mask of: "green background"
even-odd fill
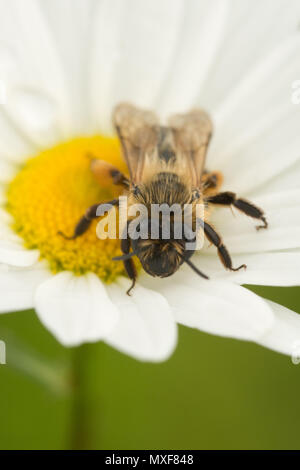
[[[300,365],[293,365],[290,358],[263,348],[254,344],[211,336],[192,329],[180,327],[178,348],[170,360],[161,364],[147,364],[138,362],[100,343],[69,349],[64,348],[42,327],[33,311],[0,316],[0,338],[7,342],[7,365],[0,365],[0,449],[237,449],[300,449]],[[300,313],[300,288],[267,288],[255,287],[254,291]]]

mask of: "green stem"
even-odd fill
[[[81,450],[89,448],[91,433],[88,407],[88,403],[86,403],[86,367],[88,359],[88,346],[83,345],[75,349],[73,353],[72,370],[72,377],[73,395],[71,433],[72,431],[71,440],[71,450]]]

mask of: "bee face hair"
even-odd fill
[[[139,258],[144,269],[147,273],[153,276],[163,277],[167,277],[175,273],[183,262],[183,258],[180,254],[184,253],[184,248],[180,241],[164,240],[136,240],[133,244],[133,248]]]

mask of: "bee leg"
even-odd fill
[[[216,195],[207,198],[207,202],[213,204],[217,204],[226,206],[230,206],[232,205],[245,214],[255,219],[260,219],[263,223],[263,225],[258,225],[255,229],[259,230],[263,228],[265,229],[268,227],[268,223],[262,210],[250,202],[246,200],[241,198],[237,198],[235,193],[231,192],[223,192]]]
[[[130,183],[128,179],[128,178],[125,177],[123,173],[121,173],[118,169],[114,169],[112,170],[111,171],[111,176],[114,184],[116,185],[120,185],[125,187],[129,187]]]
[[[96,178],[100,184],[105,184],[108,178],[112,180],[113,184],[122,186],[129,187],[130,183],[128,179],[118,169],[118,168],[105,161],[93,158],[94,157],[90,156],[91,160],[90,165],[91,170]]]
[[[74,232],[72,236],[67,236],[63,233],[62,232],[58,232],[59,236],[60,235],[67,240],[73,240],[82,235],[87,231],[91,224],[93,220],[93,219],[97,218],[97,210],[100,204],[100,203],[92,206],[87,210],[85,214],[79,221],[75,227]],[[118,205],[119,203],[119,199],[115,199],[106,203],[104,204]]]
[[[124,267],[126,271],[128,276],[132,281],[132,283],[130,287],[127,291],[127,295],[132,295],[130,294],[136,283],[137,276],[137,272],[136,267],[132,258],[123,261]],[[130,251],[131,243],[129,238],[126,238],[121,240],[121,249],[123,253],[124,254],[128,254]]]
[[[231,271],[237,271],[243,268],[246,269],[247,266],[244,264],[240,266],[237,268],[233,268],[232,263],[231,257],[227,249],[223,243],[221,238],[217,233],[212,226],[207,223],[203,221],[202,222],[202,226],[204,230],[205,235],[210,242],[215,246],[217,247],[219,257],[225,268]]]
[[[208,192],[208,193],[213,191],[215,192],[221,185],[223,181],[223,175],[219,172],[210,172],[206,170],[205,170],[202,175],[202,179],[201,180],[203,187],[204,193]]]

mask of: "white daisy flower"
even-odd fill
[[[300,340],[300,316],[284,307],[263,299],[241,286],[247,284],[282,286],[299,285],[300,257],[300,131],[300,109],[291,99],[293,83],[300,77],[300,3],[296,0],[248,0],[67,0],[0,0],[0,76],[3,94],[0,109],[0,168],[2,208],[0,214],[0,311],[5,312],[34,308],[41,322],[66,346],[102,340],[114,347],[141,360],[160,361],[170,356],[177,343],[177,323],[218,335],[253,341],[283,353],[292,354],[294,345]],[[115,104],[124,100],[155,110],[162,116],[200,106],[212,115],[215,130],[207,160],[208,169],[223,172],[224,187],[264,208],[269,224],[268,230],[256,232],[253,221],[238,213],[235,218],[227,208],[214,210],[213,220],[232,256],[235,265],[246,263],[249,269],[238,273],[226,272],[219,261],[214,247],[207,248],[192,259],[210,278],[209,282],[200,278],[186,267],[167,280],[155,279],[140,272],[138,284],[131,298],[126,295],[128,284],[121,264],[110,259],[120,253],[117,240],[99,241],[93,229],[80,238],[66,244],[56,231],[71,232],[77,219],[90,204],[109,199],[114,194],[115,188],[99,186],[90,173],[86,154],[90,152],[124,169],[119,147],[111,126],[111,113]]]

